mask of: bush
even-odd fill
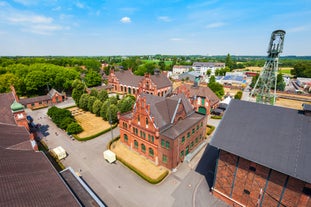
[[[215,126],[209,125],[205,125],[209,128],[210,128],[207,132],[206,134],[209,135],[215,130]]]
[[[65,117],[67,118],[64,118],[61,122],[59,126],[61,129],[67,129],[68,125],[72,123],[72,122],[76,122],[75,121],[74,119],[70,117]]]
[[[213,115],[212,117],[211,115],[211,119],[222,119],[222,116]]]
[[[82,127],[77,123],[75,122],[71,122],[73,123],[69,124],[66,131],[69,133],[67,134],[77,134],[83,131]]]

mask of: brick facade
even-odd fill
[[[120,133],[120,140],[131,148],[154,162],[158,165],[164,166],[170,169],[175,168],[179,163],[183,161],[186,155],[192,151],[204,140],[205,136],[206,117],[197,113],[190,115],[195,118],[195,122],[191,123],[184,129],[179,132],[172,137],[170,130],[184,120],[185,120],[187,115],[189,115],[182,103],[179,103],[176,107],[176,112],[173,121],[173,123],[168,126],[163,127],[159,127],[155,120],[157,118],[151,113],[150,104],[147,104],[145,97],[139,97],[136,102],[136,106],[132,112],[120,115],[119,119]]]
[[[311,207],[311,185],[308,183],[287,175],[237,156],[226,151],[220,150],[218,159],[214,185],[213,190],[213,194],[234,206],[265,206],[269,207],[276,206],[280,206],[297,207],[295,206]]]
[[[156,75],[145,74],[145,76],[137,76],[133,74],[131,70],[127,70],[117,71],[111,70],[111,71],[108,77],[108,82],[109,86],[113,89],[110,91],[117,93],[134,95],[136,97],[142,92],[158,96],[164,96],[172,90],[172,84],[165,74],[154,74]]]

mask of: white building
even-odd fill
[[[178,75],[186,72],[189,72],[190,69],[192,69],[192,66],[186,65],[174,65],[173,68],[173,73],[174,75]]]
[[[225,68],[225,63],[211,62],[194,62],[192,66],[192,67],[195,71],[200,73],[200,75],[205,76],[206,76],[208,70],[212,71],[211,72],[211,75],[215,75],[216,68],[217,69]]]

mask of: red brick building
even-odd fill
[[[220,100],[212,90],[207,86],[192,85],[188,84],[184,84],[174,89],[174,93],[178,94],[182,93],[186,95],[186,96],[194,107],[195,111],[199,112],[203,114],[210,114],[211,109],[213,109],[217,108],[218,104],[219,104]]]
[[[219,149],[219,154],[216,167],[213,190],[213,194],[234,206],[263,206],[272,207],[281,206],[294,207],[298,206],[307,207],[311,207],[311,155],[310,151],[311,147],[311,117],[301,111],[279,107],[236,100],[232,100],[221,122],[212,139],[211,144]]]
[[[119,119],[120,133],[120,140],[132,149],[145,156],[156,163],[171,169],[175,168],[178,164],[184,160],[185,156],[194,150],[205,138],[206,122],[206,116],[195,112],[189,101],[187,99],[182,93],[168,98],[142,93],[138,97],[132,112],[120,115]]]
[[[155,71],[155,75],[145,74],[145,76],[137,76],[133,74],[131,70],[123,70],[117,71],[111,70],[108,79],[108,84],[112,86],[112,91],[114,92],[127,94],[131,94],[135,96],[139,95],[142,92],[158,96],[164,96],[169,93],[172,89],[172,85],[171,81],[167,78],[166,74]]]
[[[32,109],[40,108],[49,106],[62,102],[66,100],[66,96],[64,93],[60,93],[54,89],[51,89],[47,95],[34,97],[30,98],[20,99],[19,102],[20,103],[26,107]]]

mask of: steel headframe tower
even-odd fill
[[[256,94],[256,102],[259,103],[269,104],[274,105],[276,96],[277,73],[278,69],[278,64],[279,54],[282,52],[283,48],[284,39],[286,32],[282,30],[277,30],[272,32],[268,49],[267,54],[268,52],[268,55],[265,64],[251,93],[251,97]],[[274,92],[272,94],[271,91],[272,88],[274,88]]]

